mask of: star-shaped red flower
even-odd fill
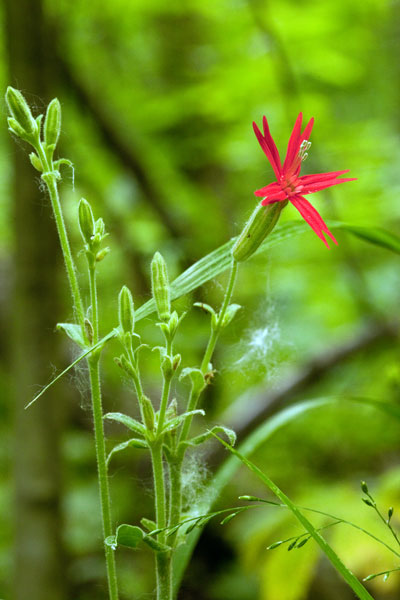
[[[269,130],[267,119],[263,117],[264,136],[253,121],[253,128],[258,140],[274,171],[277,181],[255,191],[255,195],[263,198],[261,204],[266,205],[277,202],[290,201],[297,209],[321,240],[330,248],[323,234],[327,234],[337,244],[336,240],[319,214],[311,204],[304,198],[304,194],[312,193],[334,185],[354,180],[354,178],[345,178],[339,179],[338,177],[348,172],[347,170],[300,176],[301,163],[307,156],[307,151],[310,145],[309,139],[314,121],[313,117],[309,122],[301,134],[302,113],[299,113],[289,140],[286,156],[282,167],[280,156]]]

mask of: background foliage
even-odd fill
[[[116,324],[117,294],[123,282],[131,286],[137,306],[149,299],[149,263],[156,248],[165,255],[172,276],[237,233],[255,204],[253,191],[272,180],[272,172],[252,133],[251,122],[266,115],[281,153],[298,112],[316,119],[310,154],[303,173],[349,168],[358,181],[321,192],[311,199],[324,216],[358,225],[379,225],[398,233],[400,216],[397,175],[399,156],[399,4],[376,0],[301,2],[252,0],[165,2],[158,1],[32,2],[30,12],[21,0],[12,11],[7,1],[2,14],[1,83],[17,85],[39,112],[57,94],[63,107],[62,153],[75,163],[75,181],[67,177],[61,191],[75,252],[81,250],[75,215],[79,198],[84,195],[106,222],[112,254],[101,264],[101,308],[105,334]],[[271,412],[296,401],[331,394],[353,394],[398,402],[400,378],[396,333],[399,281],[398,256],[338,232],[339,247],[328,251],[311,231],[254,258],[241,269],[235,300],[245,307],[221,343],[215,359],[218,374],[206,397],[207,420],[243,427],[258,410],[271,404]],[[23,240],[37,235],[37,224],[30,224],[28,210],[16,211],[15,178],[34,177],[34,172],[22,173],[16,160],[24,153],[9,139],[4,117],[0,135],[0,275],[1,335],[0,506],[0,597],[21,600],[29,588],[15,587],[13,545],[16,541],[16,578],[32,569],[20,547],[35,553],[46,536],[38,529],[35,538],[21,530],[15,495],[20,498],[21,480],[35,482],[35,464],[13,470],[13,457],[36,455],[15,425],[24,405],[47,379],[71,360],[71,347],[51,326],[71,317],[68,292],[61,268],[49,286],[58,291],[58,301],[46,305],[47,291],[39,284],[24,293],[25,311],[18,310],[21,220],[28,218]],[[367,480],[381,506],[400,506],[399,424],[369,407],[342,402],[339,406],[318,408],[281,429],[253,459],[298,503],[338,514],[385,536],[369,509],[360,503],[359,479]],[[289,514],[281,509],[265,508],[250,511],[222,528],[215,521],[206,528],[185,581],[182,598],[200,600],[283,600],[352,598],[311,542],[299,551],[266,551],[267,545],[299,531]],[[58,423],[46,457],[57,462],[60,495],[55,515],[64,576],[47,582],[51,599],[101,600],[105,592],[91,426],[85,374],[80,368],[71,379],[40,400],[45,414],[55,411]],[[115,521],[136,523],[149,513],[151,486],[149,465],[136,450],[116,458],[111,470]],[[326,534],[341,557],[359,577],[394,566],[392,558],[366,538],[341,526]],[[151,555],[126,552],[118,555],[123,599],[152,596]],[[206,341],[208,322],[204,314],[192,310],[178,341],[187,366],[194,364]],[[134,403],[117,367],[109,359],[105,374],[105,407],[134,414]],[[56,338],[57,356],[21,332],[44,301],[49,320],[45,335]],[[241,470],[217,505],[222,508],[236,504],[239,493],[265,494],[251,475]],[[14,70],[17,50],[40,33],[46,44],[42,56],[31,52],[29,73]],[[34,357],[42,363],[42,374],[29,379],[15,404],[15,362],[22,368]],[[52,229],[48,201],[36,185],[28,202],[44,229]],[[189,485],[200,490],[219,459],[216,454],[193,459],[197,476]],[[400,578],[395,574],[385,583],[376,579],[368,587],[378,600],[398,598]],[[196,299],[216,304],[222,296],[221,277],[196,294]],[[154,357],[146,354],[148,395],[154,396],[160,381]],[[156,342],[158,334],[151,317],[140,323],[141,333]],[[30,270],[42,283],[47,261],[37,261]],[[110,440],[123,439],[124,432],[117,426],[106,426]],[[29,429],[40,427],[34,408],[26,417]],[[46,79],[45,92],[31,81],[33,71]],[[291,206],[281,216],[281,223],[299,216]],[[17,362],[21,347],[30,350],[24,362]],[[23,498],[32,498],[32,486],[25,485]],[[45,427],[35,444],[41,444],[50,428]],[[55,257],[59,251],[56,243],[50,242]]]

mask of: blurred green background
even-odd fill
[[[74,181],[67,170],[61,187],[62,201],[78,266],[85,268],[76,221],[78,199],[85,196],[106,222],[112,252],[100,266],[101,310],[104,334],[117,324],[117,293],[124,282],[131,287],[137,306],[149,298],[149,261],[157,248],[167,258],[171,277],[239,232],[256,203],[252,192],[272,180],[273,173],[254,136],[251,124],[266,115],[281,154],[299,110],[316,121],[304,173],[349,169],[357,181],[322,192],[310,199],[325,218],[399,231],[400,88],[399,57],[400,3],[381,0],[266,1],[262,0],[82,1],[5,0],[0,13],[2,25],[0,76],[3,91],[9,83],[22,90],[37,115],[56,94],[61,101],[64,121],[59,153],[75,163]],[[91,420],[85,371],[82,367],[55,387],[27,412],[22,409],[36,391],[75,356],[68,341],[54,331],[56,322],[70,320],[72,310],[49,205],[22,143],[15,143],[7,133],[5,103],[0,131],[0,386],[0,597],[6,600],[102,600],[106,598]],[[337,232],[339,246],[328,251],[311,230],[252,259],[241,268],[235,300],[245,307],[221,341],[214,360],[218,373],[205,398],[207,422],[254,428],[260,411],[277,411],[293,402],[332,394],[365,396],[398,403],[400,375],[396,324],[399,301],[399,258],[394,254]],[[297,503],[331,512],[362,525],[388,541],[389,535],[360,499],[359,480],[365,478],[383,509],[400,507],[400,423],[375,409],[344,401],[333,407],[315,409],[279,431],[253,458]],[[206,528],[183,584],[182,600],[345,600],[353,596],[311,542],[299,551],[265,551],[269,544],[302,531],[283,509],[267,508],[252,510],[223,527],[213,521]],[[118,457],[110,468],[114,521],[136,524],[142,516],[151,517],[151,477],[146,456],[133,450]],[[357,531],[341,526],[325,532],[333,547],[358,577],[399,566],[390,554]],[[122,600],[153,597],[154,582],[150,552],[117,552]],[[112,359],[119,350],[116,345],[107,347],[104,364],[104,409],[136,414],[134,399]],[[186,366],[196,364],[207,340],[208,322],[205,314],[190,310],[177,343]],[[242,469],[216,507],[236,506],[239,494],[266,495],[254,477]],[[201,490],[217,463],[217,454],[193,456],[191,488]],[[377,600],[399,598],[400,578],[395,572],[385,583],[377,578],[367,586]],[[155,358],[146,354],[144,380],[149,396],[156,398],[160,379]],[[193,299],[219,305],[224,277],[193,294]],[[140,333],[155,345],[160,335],[151,317],[139,324]],[[126,439],[121,427],[106,427],[110,442]],[[301,218],[290,205],[280,222]],[[177,386],[175,393],[181,401],[186,388]]]

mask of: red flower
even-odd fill
[[[263,117],[264,136],[253,121],[253,127],[257,138],[275,173],[277,181],[255,191],[255,195],[264,198],[260,204],[265,205],[277,202],[290,201],[297,209],[321,240],[330,248],[323,234],[327,234],[337,244],[336,240],[319,214],[303,195],[315,192],[334,185],[354,180],[354,178],[347,178],[337,179],[341,175],[348,172],[348,170],[300,176],[301,164],[307,157],[307,151],[311,144],[309,140],[314,121],[313,117],[309,122],[301,134],[302,112],[298,116],[289,140],[287,151],[283,166],[277,149],[269,130],[267,119]]]

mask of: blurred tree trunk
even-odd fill
[[[64,584],[60,518],[60,478],[59,423],[60,407],[59,389],[49,394],[29,410],[24,412],[24,407],[35,391],[35,384],[48,382],[50,376],[49,365],[56,363],[57,339],[53,333],[56,320],[59,315],[57,291],[58,244],[55,231],[43,195],[38,189],[37,178],[29,162],[26,150],[14,145],[11,150],[14,163],[13,193],[14,197],[14,275],[12,336],[13,347],[11,368],[14,376],[15,452],[15,574],[13,599],[18,600],[60,600],[66,597]],[[34,95],[42,101],[48,101],[54,91],[49,88],[52,82],[51,47],[45,30],[40,0],[6,0],[5,24],[8,36],[9,82],[14,86]]]

